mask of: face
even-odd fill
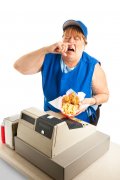
[[[84,41],[83,36],[81,32],[71,28],[69,28],[66,30],[65,31],[63,35],[63,43],[68,43],[68,46],[66,54],[68,55],[65,57],[71,61],[77,61],[79,60],[84,49],[85,42]]]

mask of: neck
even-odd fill
[[[66,57],[62,57],[63,60],[66,65],[71,68],[76,66],[80,60],[81,57],[79,57],[79,58],[75,60],[71,59],[69,59]]]
[[[65,64],[70,68],[76,67],[75,66],[79,63],[77,62],[72,62],[64,61]]]

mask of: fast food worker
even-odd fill
[[[85,108],[81,110],[80,114],[76,116],[78,118],[90,123],[90,118],[92,115],[94,122],[96,119],[96,107],[101,104],[107,102],[109,97],[109,92],[106,79],[105,73],[102,68],[99,61],[95,58],[85,52],[85,47],[87,44],[87,40],[88,30],[86,26],[82,21],[70,19],[63,23],[63,32],[62,41],[53,44],[39,49],[35,51],[29,53],[19,58],[14,64],[14,68],[23,74],[28,75],[40,72],[41,70],[42,80],[42,85],[44,96],[44,110],[46,111],[51,110],[59,113],[59,110],[53,107],[49,102],[65,94],[67,90],[72,89],[77,93],[79,92],[83,92],[86,94],[85,98],[82,102],[82,104],[89,104],[89,106],[86,110]]]

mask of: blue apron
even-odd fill
[[[49,101],[51,101],[55,99],[60,96],[64,95],[69,89],[73,89],[76,93],[81,91],[85,93],[87,95],[84,97],[88,98],[92,97],[92,78],[95,66],[98,61],[94,58],[89,55],[85,52],[83,52],[82,56],[76,67],[74,69],[67,73],[62,72],[61,67],[60,61],[61,59],[61,55],[59,54],[54,54],[50,53],[46,55],[44,61],[41,72],[42,74],[42,84],[44,96],[44,110],[46,111],[51,110],[55,112],[59,112],[59,110],[55,108],[51,105],[50,106]],[[78,115],[77,118],[87,122],[89,122],[89,119],[87,111],[85,111]]]

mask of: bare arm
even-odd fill
[[[109,92],[108,88],[105,74],[102,68],[99,64],[96,64],[93,76],[92,83],[92,87],[94,96],[91,98],[85,98],[85,101],[84,99],[83,104],[88,104],[92,105],[97,104],[97,105],[107,102],[109,98]]]
[[[19,58],[14,64],[14,68],[23,74],[34,74],[40,71],[43,63],[44,61],[45,55],[48,53],[59,53],[65,55],[66,49],[67,51],[68,43],[59,42],[54,44],[53,44],[49,46],[45,47],[42,48],[27,54]],[[65,48],[63,50],[63,46],[64,44]]]
[[[96,64],[95,70],[92,83],[93,90],[94,96],[96,100],[96,104],[101,104],[108,101],[109,97],[109,91],[108,89],[106,77],[104,72],[102,68],[99,64]]]
[[[45,55],[47,52],[46,48],[42,48],[40,49],[35,51],[27,54],[19,58],[14,64],[14,68],[23,74],[33,74],[38,72],[39,71],[40,71],[42,64],[44,60]]]

